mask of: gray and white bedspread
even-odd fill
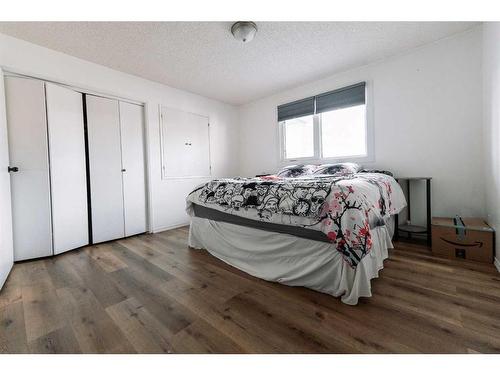
[[[404,196],[398,183],[390,176],[377,173],[359,173],[339,176],[319,175],[294,178],[275,178],[277,177],[216,179],[198,187],[187,196],[187,213],[194,216],[193,204],[200,205],[235,215],[259,221],[302,227],[323,232],[348,264],[354,268],[370,250],[372,245],[370,230],[373,223],[382,222],[390,216],[399,212],[407,205]]]

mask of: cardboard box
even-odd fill
[[[494,231],[483,219],[477,218],[448,218],[436,217],[432,219],[432,250],[433,254],[450,258],[459,258],[487,263],[493,263]]]

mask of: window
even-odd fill
[[[366,131],[366,121],[365,117],[366,109],[364,104],[356,106],[320,113],[321,129],[322,154],[323,158],[360,157],[367,156]]]
[[[280,128],[281,151],[281,160],[288,161],[332,159],[369,159],[369,129],[367,123],[366,84],[364,82],[336,90],[298,101],[278,106],[278,120]]]
[[[285,144],[284,151],[285,159],[310,158],[314,157],[314,133],[313,116],[309,115],[288,120],[285,120],[283,124]]]

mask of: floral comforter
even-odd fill
[[[372,243],[370,230],[374,223],[380,222],[403,209],[407,205],[399,184],[390,176],[377,173],[359,173],[339,176],[323,175],[294,178],[279,178],[275,177],[215,179],[195,189],[187,198],[187,212],[193,216],[192,203],[256,220],[303,227],[323,232],[351,267],[355,268],[364,256],[369,253]]]

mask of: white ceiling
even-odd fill
[[[257,22],[258,32],[252,43],[244,44],[236,41],[230,33],[231,22],[0,22],[0,32],[118,70],[229,103],[239,105],[356,66],[366,64],[474,27],[475,23],[463,22]]]

